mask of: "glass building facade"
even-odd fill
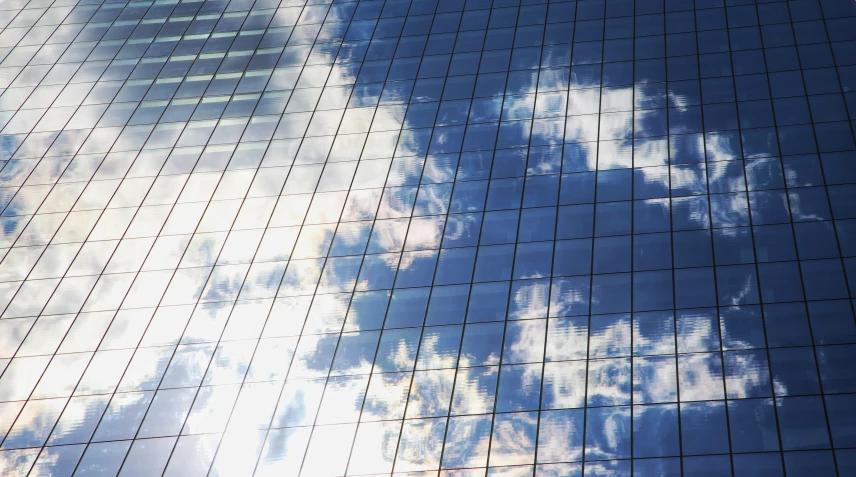
[[[4,0],[0,4],[0,468],[2,476],[597,477],[851,476],[856,475],[856,210],[856,3],[852,0],[578,0],[208,0]]]

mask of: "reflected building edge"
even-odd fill
[[[0,473],[13,476],[244,475],[443,477],[850,475],[856,472],[856,378],[848,366],[856,351],[856,326],[851,299],[856,237],[853,113],[856,102],[856,4],[844,0],[738,1],[518,0],[306,2],[302,0],[198,1],[7,0],[0,4],[0,256]]]

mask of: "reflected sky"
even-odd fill
[[[845,402],[856,389],[847,366],[856,337],[849,283],[854,267],[852,188],[852,34],[856,10],[833,3],[668,6],[596,0],[543,4],[464,2],[155,2],[5,1],[0,8],[0,475],[259,475],[424,477],[670,475],[731,452],[761,456],[729,463],[736,475],[800,473],[794,452],[818,451],[840,476],[856,469],[848,452],[851,423]],[[768,468],[764,453],[787,452]]]

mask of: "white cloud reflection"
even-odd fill
[[[287,104],[277,139],[306,139],[277,145],[259,164],[290,168],[277,204],[240,214],[242,198],[251,190],[251,168],[236,177],[218,174],[246,158],[224,162],[218,171],[182,170],[188,181],[170,215],[152,219],[151,237],[137,237],[150,246],[158,230],[185,234],[178,273],[137,273],[144,257],[130,255],[126,264],[108,258],[128,245],[124,232],[133,227],[154,178],[134,154],[106,154],[120,130],[102,129],[88,136],[104,109],[84,108],[48,135],[30,137],[0,172],[5,198],[2,247],[10,247],[0,263],[5,321],[19,323],[0,342],[19,351],[0,356],[0,430],[7,432],[0,457],[0,474],[26,473],[38,455],[38,449],[10,450],[18,445],[35,446],[79,432],[105,406],[104,397],[65,405],[72,393],[57,373],[44,374],[69,327],[85,319],[85,312],[119,311],[102,333],[119,348],[132,348],[149,334],[146,325],[158,306],[202,304],[172,338],[135,352],[120,383],[89,383],[76,389],[118,391],[106,412],[118,420],[126,410],[152,400],[139,392],[165,387],[199,387],[211,364],[234,378],[221,400],[241,417],[208,430],[223,433],[221,446],[202,442],[213,475],[250,475],[258,455],[263,456],[255,475],[340,476],[490,466],[525,466],[502,472],[530,475],[539,441],[539,464],[583,456],[581,419],[542,413],[541,435],[536,435],[537,413],[491,415],[497,387],[498,367],[473,368],[469,357],[441,353],[438,339],[423,340],[421,353],[434,353],[426,368],[413,374],[417,343],[405,336],[390,338],[372,361],[363,356],[348,369],[359,376],[329,376],[348,304],[343,297],[314,299],[311,311],[287,310],[280,333],[291,336],[305,333],[281,361],[282,372],[268,383],[247,383],[235,394],[249,366],[246,357],[215,355],[214,341],[243,339],[256,351],[271,300],[390,287],[379,275],[399,276],[432,258],[444,239],[454,241],[469,233],[460,222],[447,219],[454,168],[444,167],[428,147],[459,149],[453,129],[435,129],[430,143],[425,126],[407,118],[405,105],[340,109],[348,101],[348,89],[330,87],[356,83],[358,68],[332,61],[337,49],[311,56],[316,65],[274,72],[274,80],[297,88]],[[554,317],[587,314],[591,291],[584,285],[539,276],[512,286],[510,320],[506,336],[503,363],[541,363],[546,339],[549,363],[544,367],[544,399],[555,409],[676,401],[678,390],[682,401],[725,399],[755,396],[770,382],[765,358],[756,353],[730,354],[726,378],[721,356],[705,345],[719,331],[715,320],[680,329],[678,367],[672,357],[630,359],[631,323],[568,330],[558,339],[551,335]],[[690,102],[678,93],[647,88],[645,83],[614,89],[576,82],[566,94],[558,77],[503,98],[502,124],[537,145],[563,145],[565,172],[637,168],[642,181],[666,191],[683,185],[703,195],[707,183],[722,182],[728,192],[745,191],[745,185],[725,175],[725,168],[661,168],[669,165],[669,138],[651,133],[661,111],[646,108],[651,104],[687,112]],[[722,195],[711,209],[687,200],[685,228],[733,227],[749,221],[746,195]],[[586,457],[613,458],[629,433],[629,408],[615,407],[587,425],[595,430],[585,444]],[[33,276],[31,271],[53,236],[81,246],[67,276],[93,277],[92,281],[61,282],[62,271]],[[679,146],[710,162],[734,160],[734,146],[726,136],[685,134]],[[179,144],[205,164],[216,164],[215,150],[195,151],[213,132],[213,121],[181,123]],[[74,305],[63,318],[39,317],[35,326],[45,348],[30,354],[24,336],[57,288]],[[367,247],[377,266],[327,258],[338,239],[343,247]],[[251,299],[268,300],[247,312],[197,313],[203,306]],[[36,124],[44,111],[35,109],[3,125],[9,135]],[[210,409],[192,413],[181,439],[213,420]],[[371,236],[341,234],[341,222],[371,221]],[[301,27],[324,18],[328,5],[305,7]],[[539,366],[527,366],[521,384],[529,388],[541,382]],[[122,136],[117,144],[124,152],[150,146]],[[67,180],[69,199],[51,195],[51,184]],[[116,190],[107,221],[87,212],[103,207]],[[755,286],[748,277],[731,304],[739,304]],[[292,228],[265,242],[267,225]],[[23,401],[39,387],[53,391],[24,406]],[[310,114],[319,98],[340,107]],[[20,137],[3,136],[5,160]],[[539,164],[530,174],[557,173],[555,165]],[[2,110],[15,109],[11,94],[0,97]],[[253,251],[270,244],[264,265]],[[62,161],[32,159],[47,151]],[[653,345],[635,334],[634,348]],[[786,385],[773,379],[775,393],[785,394]],[[170,157],[168,170],[181,169],[179,160]],[[243,232],[227,232],[236,217]],[[800,213],[800,200],[791,196],[791,208]],[[270,421],[280,429],[264,432]],[[671,132],[688,132],[673,123]],[[293,39],[310,32],[296,29]],[[59,118],[59,107],[46,112]]]

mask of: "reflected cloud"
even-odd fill
[[[506,62],[496,76],[445,75],[458,61],[471,32],[438,31],[458,16],[438,11],[428,43],[394,31],[421,26],[424,5],[375,4],[277,5],[263,2],[253,12],[171,17],[165,25],[192,29],[153,43],[100,41],[68,87],[31,79],[45,65],[17,66],[32,44],[9,53],[7,87],[0,100],[0,301],[4,306],[0,329],[0,475],[26,475],[34,464],[45,475],[67,459],[86,469],[116,469],[143,444],[135,437],[179,437],[165,473],[227,475],[439,475],[579,475],[582,469],[566,460],[603,460],[587,466],[586,474],[624,472],[619,462],[631,456],[631,404],[691,402],[787,395],[787,385],[770,377],[766,358],[751,341],[734,338],[723,353],[719,316],[664,317],[662,334],[641,332],[634,314],[588,317],[608,300],[594,298],[590,277],[551,278],[549,268],[490,280],[509,305],[488,323],[475,323],[477,300],[462,294],[470,312],[423,331],[424,310],[407,310],[395,329],[386,308],[356,310],[351,293],[383,290],[392,301],[411,290],[430,296],[441,247],[486,245],[497,216],[512,218],[501,232],[514,241],[519,205],[533,199],[540,184],[565,184],[563,175],[604,178],[606,172],[631,172],[635,233],[658,218],[674,230],[749,227],[750,178],[773,185],[776,176],[736,131],[701,133],[701,108],[692,93],[641,80],[626,86],[601,86],[601,55],[578,43],[572,67],[519,70],[520,64],[541,53],[541,66],[570,65],[570,45],[483,52],[479,68]],[[791,192],[766,199],[803,220],[829,220],[806,196]],[[758,299],[755,276],[734,280],[720,304],[737,305]],[[476,88],[488,92],[491,78],[502,80],[493,97],[468,99]],[[108,4],[99,10],[75,7],[71,14],[110,17]],[[493,197],[500,184],[516,185],[519,197]],[[456,41],[452,58],[430,54],[447,41]],[[217,17],[215,34],[191,33]],[[597,183],[598,214],[609,209],[601,200],[606,189]],[[576,35],[585,35],[593,24],[580,17]],[[459,198],[465,178],[473,184],[471,197]],[[120,70],[147,51],[139,69]],[[81,325],[99,312],[104,325]],[[146,79],[150,67],[167,76]],[[511,11],[492,10],[499,22]],[[217,53],[226,38],[234,49]],[[45,48],[39,62],[55,54]]]

